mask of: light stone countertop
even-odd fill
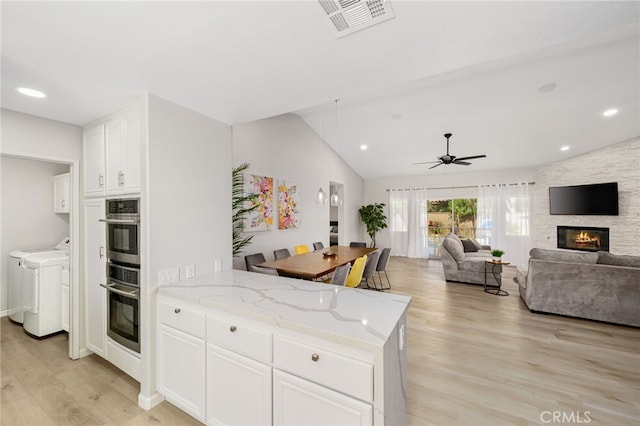
[[[358,346],[383,346],[410,305],[411,297],[402,295],[383,293],[370,290],[354,289],[307,281],[237,270],[223,270],[216,273],[164,285],[158,288],[158,294],[171,297],[210,309],[246,317],[280,327]]]

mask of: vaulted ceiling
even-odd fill
[[[364,178],[451,172],[537,166],[640,135],[640,2],[451,2],[391,1],[394,18],[341,38],[317,1],[203,2],[2,2],[2,107],[80,126],[118,109],[137,94],[147,91],[227,123],[245,122],[291,112],[298,114]],[[446,151],[445,132],[452,132],[450,153],[460,156],[487,154],[469,166],[413,166],[414,162],[435,160]],[[26,98],[14,89],[26,86],[46,92],[46,99]],[[617,108],[616,116],[602,117],[603,110]]]

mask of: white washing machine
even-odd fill
[[[27,256],[49,252],[53,252],[61,250],[68,254],[69,253],[70,241],[69,237],[64,237],[56,247],[43,248],[39,249],[29,249],[15,250],[9,253],[7,298],[9,314],[9,318],[14,322],[19,324],[23,323],[22,295],[24,270],[23,265],[23,261]]]
[[[63,276],[68,276],[69,255],[63,250],[28,255],[23,261],[24,268],[23,297],[23,326],[26,331],[33,336],[40,337],[46,336],[63,330],[62,312]]]

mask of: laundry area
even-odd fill
[[[69,332],[70,302],[70,265],[69,256],[72,243],[70,239],[70,210],[71,206],[70,175],[70,165],[56,162],[22,158],[3,155],[0,159],[1,189],[1,262],[0,312],[10,318],[12,325],[23,327],[25,332],[33,338],[42,339],[63,332]]]

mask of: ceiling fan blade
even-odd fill
[[[471,165],[471,163],[470,162],[460,161],[456,161],[452,162],[452,164],[463,165],[468,166],[466,165]]]
[[[462,160],[467,160],[481,158],[486,158],[486,155],[475,155],[477,156],[472,156],[456,158],[456,162]]]
[[[429,168],[430,169],[432,169],[439,166],[443,164],[444,163],[440,162],[439,163]]]
[[[433,161],[421,162],[413,163],[413,165],[418,165],[434,163],[438,163],[441,161],[437,160],[439,161]]]

